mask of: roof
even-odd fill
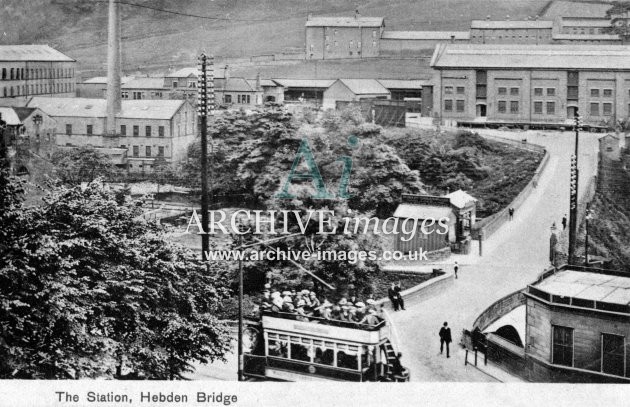
[[[167,78],[187,78],[192,76],[197,77],[199,72],[199,68],[195,67],[186,67],[171,73],[166,74],[164,77]],[[215,65],[214,70],[214,77],[224,77],[224,67],[220,67],[220,68]]]
[[[270,79],[261,79],[260,83],[262,87],[279,87],[280,85],[274,81]],[[257,88],[256,87],[256,79],[248,79],[247,81],[252,88],[253,89]]]
[[[378,81],[374,79],[340,79],[337,81],[342,83],[356,95],[375,94],[384,94],[388,95],[390,92]]]
[[[630,276],[623,276],[603,273],[569,270],[565,269],[557,272],[546,278],[533,286],[538,289],[553,295],[624,305],[630,305]]]
[[[277,83],[286,88],[327,88],[331,86],[335,81],[334,79],[272,79]]]
[[[17,115],[18,117],[22,122],[30,116],[33,112],[37,110],[36,108],[20,107],[13,107],[13,109]]]
[[[164,78],[154,77],[141,77],[139,78],[135,78],[123,84],[122,89],[158,89],[165,88]]]
[[[553,20],[521,20],[517,21],[507,20],[473,20],[471,23],[471,29],[551,29],[553,26]]]
[[[0,45],[0,61],[35,61],[58,62],[75,62],[75,60],[58,51],[47,45]]]
[[[429,84],[429,80],[410,80],[388,79],[378,79],[378,82],[383,86],[388,89],[420,89],[425,85]]]
[[[16,126],[22,124],[22,121],[14,109],[15,108],[9,107],[0,107],[0,114],[3,121],[9,126]]]
[[[86,80],[81,83],[85,84],[107,84],[108,78],[106,77],[94,77]],[[124,84],[136,78],[130,76],[126,76],[121,78],[121,83]]]
[[[533,45],[519,44],[441,44],[436,47],[431,62],[431,66],[438,69],[450,68],[521,69],[565,69],[618,70],[630,71],[630,46],[590,44]]]
[[[28,107],[38,107],[47,114],[53,117],[92,117],[97,118],[106,117],[107,100],[103,99],[75,98],[47,97],[34,97],[28,102]],[[120,118],[170,120],[179,110],[186,101],[182,100],[147,100],[122,100],[121,105],[121,112],[116,116]]]
[[[617,35],[611,34],[562,34],[553,34],[552,38],[556,40],[580,40],[587,41],[591,40],[604,41],[617,41],[621,42],[621,38]]]
[[[418,219],[422,220],[431,218],[437,220],[445,217],[449,218],[452,213],[451,207],[426,205],[412,204],[403,203],[398,206],[393,216],[400,218]]]
[[[602,18],[561,18],[560,26],[566,27],[564,26],[578,27],[610,27],[611,25],[610,19]]]
[[[380,39],[412,40],[451,40],[453,36],[456,40],[466,40],[470,39],[470,33],[467,31],[385,31]]]
[[[553,0],[543,15],[546,18],[554,18],[559,16],[566,17],[604,17],[607,10],[611,8],[611,3],[589,1],[579,2],[568,0]]]
[[[466,207],[469,203],[473,203],[478,201],[477,199],[460,189],[454,192],[444,195],[449,198],[452,205],[460,209]]]
[[[228,78],[230,79],[220,81],[223,83],[217,83],[217,90],[223,91],[240,92],[255,92],[255,85],[251,86],[247,80],[243,78]]]
[[[358,17],[313,17],[307,20],[306,27],[379,27],[384,26],[384,19],[381,17],[364,17],[360,16]]]

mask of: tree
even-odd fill
[[[622,41],[622,43],[626,43],[630,37],[630,28],[629,24],[630,18],[630,1],[616,1],[612,3],[611,8],[607,10],[606,15],[611,21],[611,27],[605,27],[603,31],[605,33],[618,35]]]
[[[118,170],[107,155],[93,148],[87,147],[81,147],[74,149],[59,150],[53,155],[52,160],[54,167],[54,175],[67,185],[76,185],[82,182],[91,182],[100,177],[108,177],[115,174]]]
[[[214,265],[209,270],[190,252],[168,241],[158,226],[143,221],[138,204],[119,205],[112,194],[102,189],[96,181],[85,188],[55,186],[42,205],[26,208],[21,205],[20,187],[4,173],[0,179],[3,197],[0,201],[3,242],[9,242],[0,253],[0,361],[0,378],[40,378],[121,377],[128,371],[137,378],[176,379],[189,370],[191,361],[205,362],[223,358],[229,347],[228,331],[215,315],[218,306],[227,295],[225,271]]]

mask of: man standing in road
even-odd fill
[[[391,286],[388,290],[388,296],[391,302],[394,311],[398,311],[399,306],[398,297],[396,292],[396,288],[395,283],[391,282]]]
[[[565,230],[567,225],[567,216],[566,213],[562,219],[563,230]]]
[[[450,358],[450,352],[449,345],[452,341],[451,331],[449,327],[447,322],[444,322],[443,326],[440,330],[439,332],[440,340],[440,353],[442,354],[443,352],[444,344],[446,344],[446,348],[447,358]]]
[[[456,280],[458,278],[458,274],[459,266],[457,261],[455,261],[454,266],[454,274]]]
[[[396,286],[394,287],[395,295],[398,305],[401,310],[405,310],[404,300],[402,294],[402,290],[400,280]]]

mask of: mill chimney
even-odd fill
[[[108,48],[107,61],[107,116],[106,129],[108,134],[116,134],[116,115],[121,111],[121,46],[120,3],[116,0],[109,0]]]

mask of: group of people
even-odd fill
[[[318,318],[326,320],[356,323],[377,326],[383,319],[374,299],[369,299],[364,302],[352,296],[346,300],[345,296],[335,303],[331,303],[328,299],[320,300],[314,291],[306,290],[287,290],[283,291],[271,290],[270,284],[266,284],[260,302],[262,311],[279,312],[295,314],[296,320],[308,322]]]
[[[390,288],[388,290],[388,296],[393,307],[394,311],[405,310],[405,306],[403,297],[401,293],[402,289],[399,281],[398,284],[392,283]]]

